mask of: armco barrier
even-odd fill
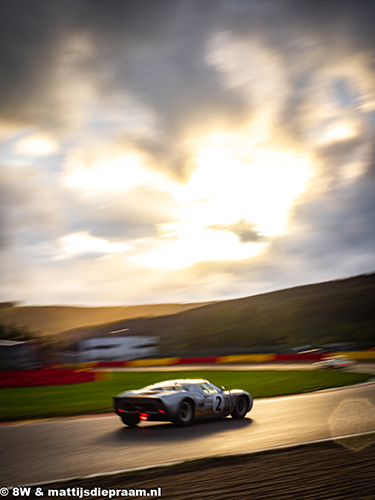
[[[179,363],[180,362],[180,358],[166,358],[154,359],[150,358],[152,359],[135,360],[123,362],[123,366],[132,367],[140,367],[145,366],[143,367],[152,366],[159,366],[174,365]]]
[[[124,367],[126,362],[122,361],[98,361],[100,362],[96,362],[96,367],[101,368],[108,368],[112,367],[116,368],[117,367]]]
[[[277,355],[273,354],[255,354],[251,355],[235,355],[221,356],[216,358],[216,363],[261,363],[266,362],[275,361]]]
[[[21,387],[54,385],[64,385],[96,381],[105,377],[105,375],[97,372],[84,370],[60,369],[41,369],[39,370],[11,371],[4,371],[0,372],[0,387],[2,388]]]
[[[88,362],[84,363],[68,363],[61,365],[53,365],[49,367],[52,369],[71,369],[75,370],[79,368],[79,369],[86,370],[90,370],[98,366],[98,362]]]
[[[324,355],[324,353],[301,353],[297,354],[277,354],[275,357],[275,361],[281,361],[279,362],[286,361],[319,361]]]
[[[359,361],[371,360],[375,360],[375,351],[353,351],[349,352],[339,352],[332,354],[330,354],[330,356],[335,355],[343,355],[351,359]],[[326,358],[329,355],[325,355]]]
[[[322,353],[311,353],[281,354],[249,354],[218,356],[194,357],[179,357],[139,359],[126,361],[105,361],[86,363],[78,366],[81,368],[89,369],[98,368],[135,367],[152,367],[185,364],[215,364],[213,363],[223,364],[282,362],[313,362],[321,360],[323,358],[339,355],[343,355],[354,360],[375,360],[375,351],[356,351],[354,352]],[[69,364],[61,367],[66,368]]]
[[[215,356],[210,356],[206,357],[188,357],[180,358],[178,364],[196,364],[209,363],[213,363],[217,362],[217,357]]]

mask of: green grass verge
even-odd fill
[[[149,384],[168,379],[179,378],[206,378],[219,387],[223,385],[228,389],[239,388],[249,391],[256,398],[260,398],[294,394],[364,382],[370,379],[372,375],[334,371],[220,371],[207,371],[142,372],[117,372],[109,373],[109,378],[94,382],[61,386],[43,386],[37,387],[0,389],[0,421],[5,421],[100,413],[112,411],[112,397],[125,390],[132,389],[137,389]]]

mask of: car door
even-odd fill
[[[201,384],[201,388],[203,392],[205,400],[205,410],[209,413],[213,413],[218,414],[224,411],[225,403],[225,398],[223,394],[212,384],[208,383]]]

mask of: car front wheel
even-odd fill
[[[194,409],[193,404],[191,400],[185,399],[180,405],[178,412],[174,420],[175,425],[185,426],[190,424],[193,419],[194,415]]]

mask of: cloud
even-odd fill
[[[40,169],[34,166],[25,166],[13,167],[0,165],[0,200],[1,226],[0,231],[2,244],[8,244],[12,238],[26,238],[34,234],[36,238],[43,237],[48,233],[52,233],[60,224],[60,218],[58,198],[55,191],[44,177]]]
[[[80,233],[75,233],[67,235],[61,238],[61,253],[56,258],[68,258],[75,255],[87,256],[88,255],[102,255],[125,252],[131,249],[131,247],[120,243],[111,243],[104,239],[91,236],[88,232],[84,232]]]
[[[237,236],[241,242],[245,243],[246,242],[254,242],[258,241],[262,239],[262,237],[259,233],[255,228],[255,224],[248,223],[248,221],[244,220],[240,220],[234,224],[230,225],[226,225],[218,224],[209,227],[219,231],[227,231],[231,232]]]
[[[58,144],[54,140],[50,138],[46,135],[36,134],[30,134],[19,141],[16,148],[16,153],[21,155],[40,156],[48,155],[58,150]]]
[[[374,182],[375,90],[375,7],[372,1],[331,0],[306,3],[298,0],[214,0],[210,2],[175,0],[86,1],[6,0],[0,3],[1,68],[0,91],[0,241],[6,278],[0,291],[5,300],[17,295],[29,301],[45,301],[130,302],[178,300],[202,300],[238,296],[296,284],[339,277],[373,269]],[[52,295],[42,289],[49,282],[55,283]],[[148,264],[158,256],[157,270]],[[176,261],[189,267],[176,268]]]

